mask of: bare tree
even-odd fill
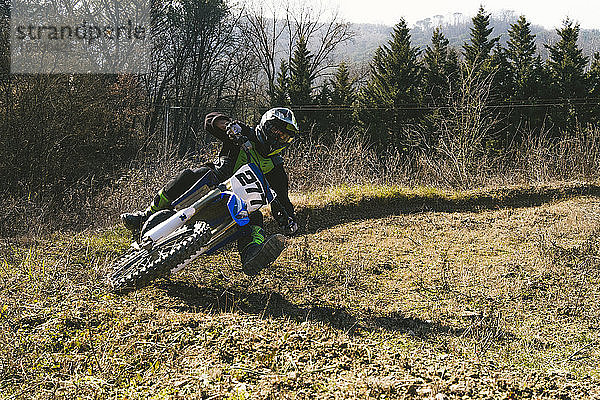
[[[273,1],[267,5],[263,3],[249,6],[246,12],[244,32],[249,39],[250,49],[258,60],[267,82],[267,94],[272,102],[275,93],[277,70],[282,60],[289,62],[298,39],[302,36],[308,44],[312,55],[310,70],[313,79],[317,78],[334,65],[331,56],[337,46],[350,40],[353,34],[350,29],[349,24],[343,23],[338,13],[325,8],[322,4],[314,6],[306,5],[299,1],[288,0],[283,2]]]
[[[342,44],[350,40],[353,36],[349,23],[343,23],[338,11],[325,8],[322,3],[317,3],[313,6],[307,4],[303,2],[297,2],[294,4],[288,3],[286,9],[286,24],[288,28],[289,42],[289,54],[292,54],[292,47],[302,35],[307,42],[313,55],[310,71],[313,78],[317,78],[325,71],[330,68],[335,66],[330,57],[338,45]]]
[[[480,79],[476,74],[474,68],[463,68],[461,72],[460,85],[454,94],[448,94],[451,106],[447,109],[447,114],[435,119],[435,128],[438,135],[433,158],[429,157],[423,159],[438,175],[439,181],[445,181],[453,186],[465,188],[471,187],[476,183],[476,179],[483,177],[493,163],[490,157],[488,146],[489,142],[494,136],[501,118],[498,114],[486,108],[492,82],[494,76],[488,76]]]
[[[258,5],[252,5],[247,9],[245,17],[246,24],[243,31],[247,38],[250,45],[249,49],[254,55],[266,77],[267,85],[267,93],[269,98],[273,98],[275,91],[275,81],[280,51],[278,45],[286,29],[285,19],[285,15],[282,15],[282,10],[278,5],[279,3],[274,0],[269,4],[261,3]]]
[[[236,13],[222,0],[212,0],[205,2],[183,0],[176,3],[170,2],[158,3],[153,10],[153,40],[152,69],[146,80],[151,108],[148,126],[150,132],[155,132],[162,126],[166,126],[169,137],[165,139],[176,145],[180,154],[192,149],[196,142],[198,132],[202,131],[203,115],[212,107],[225,108],[231,111],[241,99],[240,92],[244,80],[248,79],[254,68],[254,60],[246,45],[245,37],[240,31],[241,9]],[[172,112],[166,122],[166,108]]]
[[[10,94],[10,84],[11,80],[10,71],[10,48],[9,43],[10,31],[9,16],[10,18],[9,2],[5,0],[0,0],[0,86],[0,100],[0,110],[4,110],[6,114],[10,113],[8,109],[10,104],[9,100]],[[8,117],[4,114],[4,121]]]

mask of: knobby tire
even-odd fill
[[[114,293],[122,293],[148,285],[152,281],[158,278],[168,276],[172,270],[180,268],[196,256],[211,239],[211,227],[206,223],[201,221],[196,223],[180,237],[175,240],[168,240],[157,245],[150,251],[143,249],[138,250],[132,249],[117,261],[113,272],[108,279]]]

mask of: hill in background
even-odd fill
[[[438,15],[418,21],[411,29],[412,44],[422,49],[431,43],[431,37],[435,28],[440,26],[443,33],[449,41],[451,46],[461,49],[463,44],[469,39],[472,25],[471,17],[460,13],[444,16]],[[340,48],[337,54],[337,59],[358,63],[369,62],[378,46],[386,43],[390,38],[393,27],[384,25],[352,23],[351,26],[355,33],[353,40]],[[508,32],[510,25],[516,22],[519,16],[512,11],[505,11],[499,14],[492,14],[490,24],[494,29],[490,37],[500,37],[500,41],[504,47],[508,39]],[[531,29],[536,36],[537,48],[543,59],[547,59],[548,53],[544,45],[555,43],[558,39],[555,29],[547,29],[542,26],[532,24]],[[600,51],[600,30],[592,29],[582,29],[580,33],[579,44],[586,56],[591,56],[596,51]]]

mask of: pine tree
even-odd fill
[[[513,92],[513,85],[510,64],[507,58],[506,50],[497,42],[489,61],[486,71],[490,74],[490,84],[489,89],[488,102],[492,104],[499,104],[508,102]],[[497,121],[495,125],[495,131],[487,144],[489,150],[501,151],[504,146],[509,143],[510,139],[507,135],[512,134],[513,129],[507,129],[511,122],[510,118],[506,118],[511,114],[505,112],[509,109],[492,109],[486,111],[496,115]]]
[[[578,24],[574,24],[570,19],[565,19],[562,29],[557,29],[556,31],[560,38],[558,42],[550,46],[546,45],[550,55],[548,62],[549,73],[552,79],[553,94],[557,97],[565,99],[566,103],[562,110],[558,110],[554,115],[554,121],[559,128],[573,128],[577,122],[585,122],[587,116],[583,113],[581,109],[573,105],[573,100],[587,97],[587,85],[585,71],[588,60],[583,54],[582,50],[577,46],[577,42],[580,29]]]
[[[595,52],[593,56],[592,62],[589,70],[587,75],[587,79],[589,88],[589,95],[593,102],[597,102],[600,98],[600,52]],[[592,116],[593,122],[598,123],[600,122],[600,109],[596,106],[592,111]]]
[[[472,68],[479,73],[485,66],[491,56],[491,52],[499,38],[494,38],[490,39],[489,37],[493,30],[493,28],[489,27],[490,21],[490,14],[487,14],[481,5],[477,14],[472,20],[473,26],[471,29],[470,42],[463,45],[463,48],[466,62],[468,67]]]
[[[329,83],[325,82],[322,86],[316,100],[316,103],[320,105],[331,105],[332,103],[332,93],[329,87]]]
[[[329,133],[335,131],[337,128],[334,121],[334,115],[329,108],[332,104],[332,92],[329,87],[329,82],[325,81],[323,84],[318,94],[315,99],[315,103],[324,107],[321,109],[311,112],[310,118],[317,123],[319,132],[321,132],[322,138],[328,139]]]
[[[530,24],[524,16],[520,16],[516,23],[511,25],[508,31],[509,39],[507,43],[507,56],[510,67],[511,78],[513,86],[513,90],[510,99],[528,103],[537,101],[546,97],[551,97],[548,93],[546,75],[540,55],[536,55],[535,35],[531,33]],[[520,107],[512,110],[511,119],[514,126],[521,126],[531,129],[536,129],[542,126],[547,110],[541,107]]]
[[[550,75],[550,71],[546,67],[544,61],[539,53],[534,60],[533,75],[534,73],[534,84],[536,94],[539,99],[548,99],[552,97],[552,92],[551,83],[552,79]]]
[[[299,37],[290,64],[289,91],[289,96],[291,105],[308,105],[312,103],[312,86],[314,78],[311,74],[310,70],[311,60],[313,56],[307,47],[307,43],[303,35]]]
[[[371,75],[370,80],[360,94],[361,113],[359,117],[364,124],[372,128],[371,133],[374,139],[382,145],[390,145],[390,141],[399,144],[402,128],[407,122],[415,119],[419,115],[409,109],[419,102],[419,92],[421,73],[417,58],[419,51],[410,44],[410,31],[403,19],[393,28],[392,38],[387,45],[380,46],[376,51],[371,64]]]
[[[347,65],[345,62],[341,62],[336,71],[333,78],[330,82],[333,89],[331,95],[331,104],[346,106],[352,105],[355,99],[355,95],[354,88],[355,80],[350,78],[350,73]]]
[[[10,39],[10,18],[9,1],[0,1],[0,80],[1,80],[7,77],[10,71],[10,47],[9,43]]]
[[[555,87],[559,96],[566,98],[580,98],[585,96],[586,90],[585,68],[588,62],[582,51],[577,45],[580,29],[579,24],[575,24],[570,20],[566,18],[562,29],[555,30],[561,39],[553,45],[545,45],[549,51],[550,55],[548,63],[552,77],[555,82]]]
[[[285,60],[281,60],[280,69],[278,73],[276,83],[274,89],[273,97],[271,102],[273,106],[281,106],[290,104],[289,93],[289,79],[289,70],[287,62]]]
[[[454,49],[449,48],[449,42],[438,27],[434,31],[432,37],[432,44],[426,48],[423,60],[423,86],[424,92],[430,102],[434,104],[447,104],[446,99],[449,89],[453,87],[458,77],[458,71],[459,67],[458,60],[458,55]]]
[[[592,62],[589,70],[587,76],[587,81],[588,79],[590,97],[596,99],[600,99],[600,52],[595,52],[593,56]]]
[[[490,90],[490,101],[497,103],[509,100],[513,92],[513,84],[512,80],[511,67],[507,57],[507,51],[497,42],[489,61],[489,70],[492,75],[492,84]]]
[[[509,38],[507,52],[507,56],[510,66],[514,88],[514,92],[511,97],[515,99],[533,99],[536,94],[536,80],[535,57],[536,50],[535,39],[535,35],[531,35],[530,24],[524,16],[520,16],[516,23],[512,24],[508,32]]]
[[[333,89],[330,97],[332,106],[339,106],[338,109],[333,112],[332,119],[335,126],[340,129],[346,129],[352,126],[355,121],[352,108],[351,107],[356,99],[354,87],[356,79],[351,78],[349,69],[345,62],[341,62],[338,67],[330,83]]]

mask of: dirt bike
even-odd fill
[[[160,211],[151,216],[144,225],[138,239],[133,242],[128,250],[116,262],[108,280],[113,292],[120,293],[144,286],[156,279],[177,272],[201,255],[209,255],[236,239],[242,227],[249,223],[249,214],[275,201],[275,194],[270,188],[261,170],[253,160],[248,148],[242,147],[246,152],[248,163],[241,166],[230,178],[219,184],[214,184],[215,176],[213,171],[209,171],[188,190],[171,204],[174,209]]]

